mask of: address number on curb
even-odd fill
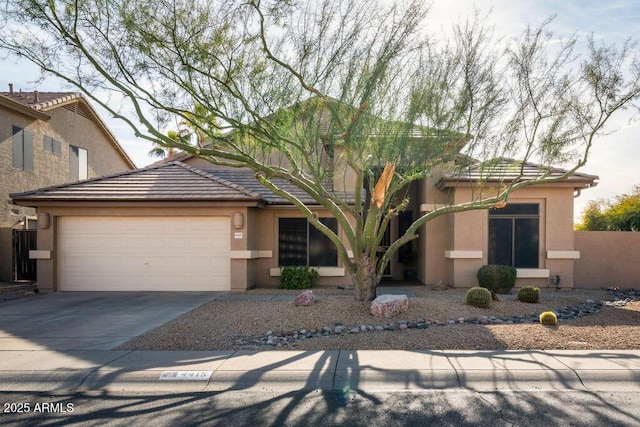
[[[165,371],[160,375],[159,380],[181,380],[204,381],[208,381],[213,373],[213,371]]]

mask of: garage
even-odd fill
[[[232,170],[222,176],[214,175],[213,170],[202,170],[177,162],[160,163],[145,168],[11,195],[16,204],[37,208],[37,250],[30,250],[29,257],[37,260],[38,288],[41,292],[80,291],[223,291],[246,289],[254,278],[248,274],[254,251],[250,250],[249,227],[250,210],[263,207],[266,202],[260,193],[246,189],[242,183],[260,186],[254,176]]]
[[[226,216],[60,216],[58,220],[58,282],[60,291],[230,291],[230,219]]]

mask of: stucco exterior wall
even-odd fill
[[[96,122],[64,108],[59,108],[46,112],[52,117],[45,125],[51,136],[62,141],[62,158],[58,164],[61,168],[67,171],[66,181],[68,182],[69,158],[69,145],[85,148],[88,152],[88,177],[91,178],[128,170],[132,169],[127,162],[106,137],[103,131]],[[42,152],[42,142],[40,138],[38,147],[37,143],[35,148]],[[60,171],[56,177],[61,178]]]
[[[600,288],[607,287],[636,288],[640,287],[640,263],[638,259],[640,252],[640,233],[634,232],[575,232],[575,249],[580,251],[581,257],[575,263],[575,288]]]
[[[102,130],[95,122],[62,107],[45,112],[51,117],[48,121],[33,119],[10,109],[0,107],[0,228],[3,236],[9,234],[17,221],[26,216],[35,217],[35,209],[8,204],[9,194],[65,183],[69,181],[69,144],[87,149],[88,155],[88,177],[90,178],[131,169],[128,163],[114,147]],[[14,168],[12,164],[12,126],[31,130],[33,134],[33,172]],[[9,236],[8,242],[4,237],[0,241],[0,280],[12,281],[12,250]],[[43,138],[45,134],[61,141],[61,154],[56,154],[43,150]]]
[[[448,263],[444,256],[446,249],[450,246],[449,242],[452,237],[451,229],[452,225],[452,215],[443,215],[429,221],[419,230],[418,246],[420,255],[417,263],[418,281],[427,284],[432,284],[440,280],[448,281],[450,276]],[[439,191],[435,188],[436,178],[426,178],[419,183],[418,188],[419,211],[421,215],[433,211],[437,207],[451,202],[451,194]]]
[[[509,203],[538,203],[540,207],[539,238],[539,257],[537,269],[519,269],[516,286],[534,285],[540,287],[553,286],[549,280],[549,276],[560,275],[562,288],[570,288],[574,286],[574,259],[580,254],[574,249],[573,226],[573,187],[559,187],[532,187],[519,190],[510,195]],[[467,288],[477,285],[476,271],[488,262],[488,229],[489,223],[488,210],[476,210],[448,215],[452,226],[447,229],[451,232],[443,256],[448,267],[447,281],[453,286]],[[470,200],[473,195],[472,188],[458,186],[455,190],[455,203],[461,203]],[[425,278],[430,278],[428,271]]]
[[[228,167],[216,165],[202,158],[198,157],[188,157],[187,159],[179,160],[183,163],[197,168],[206,169],[229,169],[232,167]],[[171,158],[169,158],[168,161],[171,161]]]

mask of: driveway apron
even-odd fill
[[[159,326],[197,307],[221,296],[225,292],[66,292],[33,296],[0,304],[0,350],[110,350],[134,337]]]

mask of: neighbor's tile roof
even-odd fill
[[[490,161],[481,163],[477,163],[461,171],[444,175],[438,183],[438,188],[444,188],[454,186],[460,183],[497,182],[503,182],[524,181],[542,178],[558,178],[567,173],[567,170],[559,168],[552,167],[506,158],[500,158]],[[573,184],[577,187],[585,187],[597,185],[598,176],[575,172],[561,182]]]
[[[261,200],[261,195],[236,184],[194,168],[178,162],[150,167],[68,184],[55,186],[22,193],[10,194],[14,200],[29,201],[162,201],[255,201]]]
[[[0,94],[18,103],[35,110],[43,110],[55,106],[55,105],[82,98],[81,93],[71,92],[41,92],[31,91],[33,92],[14,91],[13,93],[3,92]]]

